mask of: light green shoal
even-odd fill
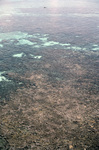
[[[5,81],[9,82],[11,80],[9,80],[1,74],[4,74],[6,72],[4,71],[2,72],[0,72],[0,83],[1,81]]]
[[[13,57],[20,58],[24,56],[26,56],[23,52],[22,53],[14,54]]]

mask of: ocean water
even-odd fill
[[[96,150],[99,148],[98,141],[98,110],[99,88],[99,0],[37,0],[1,0],[0,3],[0,116],[0,145],[2,149],[12,148],[16,149],[21,148],[35,150],[33,149],[64,150]]]

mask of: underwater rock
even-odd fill
[[[0,135],[0,150],[9,150],[10,147],[8,142],[4,137]]]
[[[92,144],[92,145],[85,150],[99,150],[99,141],[98,143],[99,139],[99,136],[98,135],[93,139]]]

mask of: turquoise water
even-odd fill
[[[98,108],[99,88],[99,0],[29,0],[1,0],[0,3],[0,115],[1,113],[0,122],[0,143],[3,149],[7,149],[8,145],[16,150],[17,148],[30,149],[38,149],[42,150],[46,149],[51,150],[55,149],[66,150],[70,149],[79,150],[98,150],[97,133]]]
[[[33,58],[38,59],[44,58],[43,53],[43,49],[56,49],[58,53],[59,49],[67,50],[87,52],[88,54],[95,53],[99,53],[99,12],[98,10],[99,2],[94,0],[90,1],[86,0],[74,1],[73,0],[67,1],[62,0],[61,3],[59,0],[51,1],[50,0],[46,1],[41,0],[37,2],[38,1],[32,0],[27,1],[21,0],[20,1],[14,0],[6,0],[0,2],[0,57],[2,63],[6,63],[9,57],[9,63],[12,63],[12,58],[15,62],[14,58],[20,58],[18,59],[25,58],[29,56]],[[2,65],[0,71],[7,71],[9,70]],[[1,75],[1,81],[6,78]],[[14,68],[10,68],[10,72]],[[28,46],[28,51],[27,49]],[[16,60],[19,61],[21,60]]]

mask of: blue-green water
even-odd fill
[[[21,148],[22,149],[34,150],[35,149],[42,150],[46,149],[50,150],[72,150],[96,150],[99,148],[98,141],[98,110],[99,88],[99,0],[37,0],[1,0],[0,3],[0,116],[0,148],[5,149],[3,150],[12,148],[16,150]]]

